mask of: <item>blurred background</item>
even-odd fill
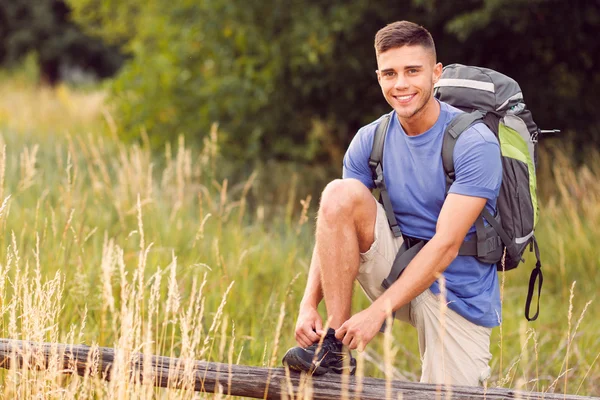
[[[502,275],[503,321],[492,335],[492,385],[542,391],[600,394],[600,307],[596,306],[600,229],[600,0],[13,0],[0,1],[0,336],[38,341],[96,344],[150,353],[253,365],[279,366],[281,357],[292,344],[295,320],[312,252],[318,195],[329,180],[340,176],[342,155],[358,129],[389,110],[377,84],[373,35],[386,24],[403,18],[422,24],[434,35],[439,61],[491,67],[516,79],[540,129],[560,129],[562,133],[541,139],[538,168],[540,221],[536,229],[545,273],[539,320],[528,324],[522,315],[533,258],[528,251],[526,265]],[[415,330],[395,323],[392,350],[378,337],[364,355],[365,375],[383,377],[390,359],[394,362],[393,379],[419,379],[420,367]],[[65,386],[62,378],[39,379],[36,374],[6,382],[0,370],[0,389],[9,399],[13,390],[32,391],[20,397],[59,396]],[[141,397],[125,374],[124,379],[86,391],[71,380],[72,398],[111,398],[120,384],[135,398]],[[366,308],[367,298],[356,295],[354,309]],[[173,398],[192,398],[172,391]]]
[[[138,141],[145,130],[154,149],[184,133],[187,143],[202,143],[214,122],[219,123],[220,148],[227,159],[246,168],[252,163],[278,160],[339,166],[346,147],[358,129],[388,110],[376,81],[373,42],[375,32],[389,22],[404,18],[421,24],[432,32],[443,65],[457,62],[493,68],[518,80],[528,105],[541,129],[562,129],[564,139],[574,142],[576,151],[600,144],[599,96],[600,84],[600,2],[596,0],[404,0],[400,1],[360,0],[251,0],[247,1],[97,0],[0,0],[0,67],[18,71],[26,60],[36,64],[40,73],[34,77],[40,85],[102,85],[108,93],[107,102],[124,140]]]

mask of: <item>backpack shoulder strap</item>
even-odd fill
[[[375,177],[374,166],[382,161],[384,143],[390,120],[391,116],[390,114],[385,114],[382,118],[376,129],[373,142],[373,145],[369,159],[369,166],[373,172],[373,176]]]
[[[384,144],[391,117],[391,114],[386,114],[379,123],[374,134],[373,145],[369,159],[369,167],[371,170],[373,180],[376,187],[380,192],[380,201],[384,208],[389,225],[395,237],[401,236],[401,232],[395,216],[389,195],[385,183],[383,175],[382,162]]]
[[[460,135],[467,129],[475,123],[485,117],[485,113],[478,110],[476,110],[470,113],[461,113],[455,116],[446,128],[443,139],[442,150],[442,162],[446,179],[446,193],[448,191],[455,179],[455,175],[453,154],[456,143]]]
[[[487,113],[477,110],[470,113],[463,113],[456,115],[447,127],[444,133],[442,148],[442,162],[446,179],[446,194],[455,179],[455,174],[453,153],[457,141],[461,134],[474,124],[483,120]],[[502,229],[500,225],[492,215],[484,208],[482,212],[475,222],[476,230],[476,241],[463,243],[459,251],[459,255],[468,255],[482,258],[489,254],[492,254],[497,247],[498,240],[494,237],[488,238],[485,230],[484,217],[492,225],[498,235],[503,239],[507,236]],[[512,243],[508,240],[507,244]]]

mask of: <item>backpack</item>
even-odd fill
[[[444,67],[440,80],[434,85],[434,94],[438,99],[466,112],[456,115],[448,125],[444,133],[441,156],[446,179],[446,194],[454,181],[455,176],[453,154],[455,143],[463,132],[476,123],[484,123],[496,136],[500,144],[503,172],[502,183],[497,201],[497,215],[492,215],[485,208],[475,222],[476,233],[474,238],[463,243],[458,254],[474,256],[480,261],[496,265],[499,272],[516,268],[522,260],[522,256],[528,246],[535,252],[537,262],[531,274],[525,308],[525,317],[530,321],[537,319],[539,312],[539,303],[543,281],[539,249],[534,234],[539,215],[538,203],[536,193],[536,147],[540,132],[524,102],[520,87],[514,79],[490,69],[455,64]],[[397,238],[401,234],[384,181],[381,161],[384,143],[391,113],[383,117],[376,130],[369,162],[375,185],[380,193],[380,201],[384,207],[390,228]],[[389,275],[381,285],[386,289],[396,280],[410,261],[423,246],[424,242],[416,243],[405,236],[405,244],[400,248]],[[530,308],[537,280],[537,312],[530,316]]]

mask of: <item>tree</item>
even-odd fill
[[[600,101],[596,94],[600,89],[600,74],[599,66],[600,44],[596,37],[600,27],[600,1],[572,0],[485,0],[478,8],[457,16],[446,26],[446,30],[460,39],[460,60],[465,63],[484,65],[498,70],[516,79],[522,88],[525,99],[537,123],[542,129],[555,128],[576,133],[575,141],[581,149],[591,145],[600,146],[600,119],[596,116]]]
[[[227,156],[238,160],[278,158],[309,161],[332,160],[339,162],[344,149],[358,128],[389,109],[376,82],[373,38],[377,30],[387,23],[400,19],[408,19],[424,25],[431,31],[436,41],[439,59],[445,63],[457,62],[491,67],[515,77],[523,87],[526,99],[540,127],[576,128],[582,134],[594,135],[600,143],[600,129],[593,115],[600,102],[593,94],[600,84],[600,74],[593,69],[599,49],[594,36],[600,24],[599,8],[591,2],[558,0],[467,0],[459,2],[440,0],[410,0],[391,2],[380,0],[303,0],[250,0],[242,3],[226,1],[158,0],[69,0],[78,21],[90,31],[108,40],[121,41],[132,57],[113,84],[113,94],[122,128],[132,137],[137,137],[141,128],[147,131],[153,143],[160,144],[182,133],[200,138],[208,133],[210,124],[216,121],[226,138],[222,143]]]
[[[242,6],[226,1],[203,2],[154,0],[144,2],[137,0],[119,3],[108,0],[72,0],[77,19],[86,27],[108,39],[127,40],[125,50],[134,55],[112,87],[124,131],[136,137],[141,129],[146,129],[154,143],[158,144],[183,132],[192,137],[199,137],[206,133],[213,122],[218,121],[225,139],[224,148],[230,156],[241,159],[277,157],[310,160],[322,152],[315,139],[311,142],[309,133],[317,121],[328,115],[328,109],[315,112],[325,97],[315,92],[325,93],[330,73],[326,68],[336,43],[335,38],[349,34],[367,5],[367,1],[356,1],[351,6],[339,0],[324,5],[321,1],[292,2],[280,0],[249,0]],[[362,64],[355,62],[349,68],[360,68]],[[131,30],[125,31],[122,26],[131,26]]]
[[[60,79],[60,66],[76,66],[93,71],[100,77],[110,76],[115,73],[123,61],[123,57],[115,47],[109,48],[101,40],[84,35],[79,27],[69,20],[70,10],[62,0],[40,0],[36,1],[20,0],[0,0],[0,48],[0,63],[7,65],[13,65],[20,61],[26,54],[33,52],[37,54],[42,77],[47,83],[54,84]]]

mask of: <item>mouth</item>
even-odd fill
[[[398,96],[393,96],[395,100],[401,104],[406,104],[410,102],[416,95],[416,92],[415,94],[411,94]]]

